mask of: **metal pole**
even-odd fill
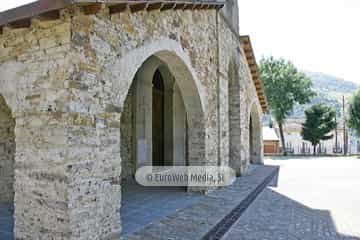
[[[336,125],[335,132],[335,153],[339,152],[338,151],[338,142],[337,127],[338,126],[337,119],[337,113],[336,111],[335,118]]]
[[[344,141],[343,145],[343,149],[344,155],[347,155],[347,150],[346,135],[346,128],[345,113],[345,98],[343,95],[343,141]]]

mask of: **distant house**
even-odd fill
[[[301,135],[302,125],[305,121],[305,119],[287,119],[283,127],[286,145],[287,152],[293,154],[297,154],[301,155],[312,154],[312,146],[310,142],[304,141]],[[343,154],[344,148],[344,135],[343,122],[339,121],[336,131],[331,132],[333,138],[325,141],[321,141],[320,145],[318,145],[316,150],[318,154]],[[347,146],[347,150],[348,154],[358,154],[360,150],[359,140],[353,131],[346,129]],[[277,133],[279,132],[278,125],[274,128]],[[337,138],[335,137],[337,134]]]
[[[263,134],[264,150],[264,154],[276,154],[280,152],[280,140],[274,128],[267,127],[263,127]]]

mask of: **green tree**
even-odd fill
[[[357,135],[360,136],[360,89],[358,89],[353,95],[351,98],[349,103],[349,107],[348,126],[356,131]]]
[[[301,134],[304,140],[310,141],[313,147],[313,152],[316,156],[316,147],[320,142],[322,140],[327,140],[333,138],[333,136],[331,133],[336,127],[336,122],[335,118],[336,112],[334,108],[327,106],[323,104],[316,104],[311,107],[305,111],[306,119],[305,123],[303,125]]]
[[[306,77],[304,73],[298,71],[296,67],[290,62],[283,59],[276,59],[272,57],[261,59],[259,66],[260,73],[264,86],[271,113],[279,127],[280,134],[282,145],[284,149],[284,155],[287,155],[286,148],[285,139],[283,131],[283,126],[286,119],[293,111],[295,103],[304,104],[310,102],[311,98],[317,94],[311,89],[312,83],[310,79]]]

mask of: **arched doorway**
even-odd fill
[[[200,122],[202,118],[202,111],[197,109],[199,102],[188,103],[184,96],[190,92],[185,93],[181,87],[181,82],[186,75],[177,75],[176,72],[179,68],[174,71],[170,66],[175,59],[170,59],[170,65],[155,54],[146,60],[137,71],[125,100],[121,117],[121,135],[122,187],[122,205],[121,209],[122,229],[122,235],[124,236],[153,221],[189,204],[200,196],[193,193],[187,193],[185,187],[145,187],[137,185],[133,178],[137,169],[143,166],[184,166],[189,164],[198,165],[195,161],[195,156],[202,154],[205,148],[197,149],[204,141],[198,133],[203,129]],[[144,219],[141,210],[146,210],[149,217]],[[164,205],[172,205],[172,208],[163,208]],[[189,82],[185,86],[190,91]],[[193,194],[194,198],[189,198],[189,194]],[[185,201],[178,201],[183,197]]]
[[[122,170],[122,179],[126,180],[133,179],[137,168],[144,166],[170,166],[174,165],[183,166],[189,162],[189,149],[187,142],[189,141],[187,129],[188,123],[187,118],[188,114],[184,102],[180,88],[176,80],[165,63],[153,55],[146,61],[138,71],[130,88],[126,98],[121,117],[121,148]]]
[[[161,39],[146,44],[136,49],[130,50],[121,57],[116,59],[105,66],[99,79],[105,81],[110,81],[112,88],[111,102],[120,110],[121,118],[127,110],[126,105],[131,103],[132,107],[137,103],[152,104],[152,100],[147,93],[142,99],[137,99],[139,88],[135,88],[139,80],[145,81],[144,88],[152,88],[152,77],[156,70],[161,68],[158,63],[162,62],[166,68],[171,74],[176,82],[174,95],[177,96],[181,95],[186,112],[187,125],[189,130],[186,132],[188,141],[188,159],[189,165],[199,166],[207,163],[207,159],[210,155],[209,148],[210,141],[206,137],[206,129],[208,119],[205,116],[207,107],[206,92],[204,87],[192,65],[190,57],[184,50],[180,43],[174,40],[168,39]],[[138,135],[138,141],[133,140],[131,145],[128,144],[125,148],[129,151],[130,146],[134,145],[138,146],[133,154],[138,161],[140,157],[151,159],[152,155],[151,139],[146,138],[153,135],[150,130],[153,127],[148,127],[135,132],[143,135]],[[136,121],[145,116],[151,116],[147,110],[150,107],[146,106],[136,117],[135,121],[135,125],[140,126]],[[164,126],[170,122],[165,114]],[[142,156],[137,155],[139,152],[147,152]],[[121,126],[123,129],[126,124],[122,120]],[[146,162],[139,162],[141,166],[147,163]],[[151,120],[147,126],[153,126]],[[165,139],[165,144],[172,141]],[[165,94],[165,104],[168,102]],[[132,131],[127,128],[127,134]],[[164,85],[166,90],[167,85],[165,81]],[[120,151],[123,151],[123,143]],[[168,158],[165,152],[165,160]],[[169,78],[163,76],[164,80]],[[159,61],[151,61],[155,59]],[[130,122],[129,118],[126,122]],[[178,140],[182,138],[174,138]]]
[[[16,150],[15,139],[15,121],[13,117],[10,109],[6,103],[4,98],[0,94],[0,212],[2,219],[3,223],[5,222],[7,224],[0,224],[0,236],[8,237],[8,239],[12,239],[13,233],[13,228],[14,194],[14,183],[15,179],[14,174],[15,150]]]
[[[263,152],[262,127],[261,114],[258,109],[257,105],[254,102],[251,107],[251,109],[249,119],[249,153],[250,163],[253,164],[262,164],[263,158]]]

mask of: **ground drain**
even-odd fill
[[[225,217],[208,232],[202,239],[203,240],[220,240],[231,227],[240,217],[244,212],[256,198],[264,189],[278,173],[279,169],[277,167],[277,170],[273,171],[273,173],[266,178],[254,191],[250,194]]]

